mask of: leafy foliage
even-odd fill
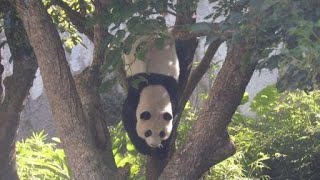
[[[320,98],[320,92],[317,91],[307,94],[301,91],[289,92],[279,94],[274,86],[268,86],[257,95],[251,105],[251,107],[257,114],[256,118],[249,118],[237,113],[233,116],[233,122],[230,124],[229,131],[237,146],[237,153],[232,157],[226,160],[212,168],[205,177],[205,179],[238,179],[245,178],[274,179],[317,179],[320,177],[319,170],[320,136],[320,132],[319,128],[320,122],[320,108],[319,104]]]
[[[185,141],[192,127],[192,126],[197,118],[197,110],[192,107],[190,103],[191,102],[187,102],[185,108],[181,117],[181,123],[178,128],[178,135],[176,143],[177,147],[180,147]]]
[[[318,84],[320,76],[319,72],[320,62],[320,37],[319,39],[320,31],[320,20],[313,22],[302,19],[297,26],[289,29],[289,35],[291,39],[295,39],[294,45],[288,43],[287,47],[282,50],[282,56],[285,60],[280,64],[281,70],[281,78],[277,85],[281,90],[286,89],[293,89],[298,88],[308,90],[319,89]]]
[[[70,179],[70,172],[67,166],[65,156],[63,149],[58,148],[57,145],[60,144],[60,140],[57,138],[52,138],[53,142],[48,144],[46,139],[47,135],[43,131],[39,133],[33,133],[32,137],[25,140],[20,141],[16,143],[16,158],[18,166],[18,174],[20,179],[24,180],[35,179],[40,179],[65,180]]]
[[[64,42],[64,46],[66,50],[70,52],[72,48],[73,47],[78,44],[82,42],[82,38],[80,37],[76,28],[70,21],[70,20],[65,11],[59,6],[55,5],[55,1],[47,0],[43,0],[44,3],[47,8],[47,10],[52,19],[52,21],[56,24],[57,28],[61,34],[62,40]],[[80,8],[81,6],[80,1],[70,0],[64,0],[63,2],[68,6],[69,6],[71,10],[74,10],[78,12],[82,10]],[[86,14],[92,14],[93,12],[93,5],[90,0],[84,0],[84,9]],[[88,23],[93,20],[89,18],[87,18],[87,27],[85,28],[90,28],[90,24],[94,24],[92,23]]]
[[[269,86],[256,95],[251,105],[252,110],[257,113],[255,118],[249,118],[237,113],[233,116],[233,120],[229,128],[230,133],[237,146],[237,153],[233,156],[212,168],[202,179],[239,179],[243,178],[278,179],[316,179],[320,177],[319,171],[320,143],[320,91],[315,91],[308,94],[302,91],[288,92],[279,94],[274,86]],[[41,132],[24,141],[17,142],[17,152],[18,172],[21,179],[69,179],[69,172],[65,162],[64,154],[62,149],[57,148],[59,140],[55,138],[55,143],[45,143],[46,139],[46,135]],[[110,129],[113,143],[113,151],[117,166],[122,167],[127,164],[131,166],[131,179],[144,179],[143,175],[145,163],[144,159],[134,148],[126,134],[121,122],[115,127]],[[188,103],[184,112],[179,130],[179,135],[177,141],[178,148],[184,141],[196,118],[196,112]]]
[[[218,38],[224,39],[231,45],[243,40],[252,42],[252,57],[247,61],[254,61],[261,60],[259,64],[259,68],[281,68],[281,77],[277,85],[278,89],[282,90],[299,88],[308,90],[317,89],[320,75],[318,74],[319,60],[319,26],[320,8],[318,0],[289,0],[285,1],[279,0],[209,0],[213,5],[212,13],[205,18],[205,22],[198,22],[195,24],[185,24],[180,27],[188,31],[197,33],[202,32],[208,32],[206,44],[210,43]],[[140,0],[136,1],[116,0],[111,0],[107,11],[103,12],[102,16],[95,17],[93,13],[94,7],[93,3],[89,0],[85,0],[82,6],[80,1],[68,0],[64,0],[65,3],[73,10],[79,13],[84,21],[85,29],[91,29],[96,21],[103,22],[103,25],[110,34],[105,41],[106,56],[105,64],[102,70],[106,73],[114,70],[123,65],[122,56],[123,53],[127,54],[131,50],[134,40],[140,35],[156,35],[163,39],[167,31],[168,27],[166,23],[165,16],[168,14],[176,15],[176,11],[183,12],[187,8],[197,9],[197,1],[193,0],[188,0],[178,5],[172,0],[165,1],[161,0]],[[56,1],[44,0],[44,1],[53,20],[57,25],[60,32],[65,32],[63,36],[65,40],[65,47],[70,50],[74,45],[81,42],[81,37],[77,35],[75,26],[70,23],[70,20],[63,9],[56,5]],[[281,53],[270,57],[270,53],[278,48],[279,43],[283,45]],[[140,53],[136,53],[139,59],[143,59],[144,49]],[[213,26],[218,19],[224,19],[217,26]]]
[[[209,1],[214,4],[212,13],[204,19],[215,21],[219,18],[224,17],[226,19],[219,24],[220,31],[214,31],[214,27],[210,33],[210,23],[197,22],[196,31],[209,31],[207,38],[208,43],[217,36],[224,38],[232,44],[237,43],[244,39],[252,43],[252,55],[251,60],[260,60],[258,69],[267,68],[271,69],[276,68],[280,68],[280,79],[277,84],[277,88],[282,91],[289,89],[303,89],[308,91],[319,88],[318,86],[320,77],[319,72],[319,34],[320,3],[316,0],[289,0],[285,1],[281,0],[213,0]],[[270,53],[280,49],[280,52],[270,57]],[[232,32],[232,33],[226,36],[226,32]]]
[[[136,179],[144,179],[143,175],[145,162],[144,159],[141,154],[140,154],[136,151],[134,146],[131,142],[124,129],[124,128],[121,121],[116,127],[110,129],[113,145],[113,152],[117,167],[123,167],[126,165],[130,165],[130,174],[131,178]]]
[[[281,77],[277,87],[282,90],[300,88],[308,90],[316,89],[319,81],[319,40],[320,18],[319,0],[310,0],[210,0],[211,3],[215,3],[213,13],[205,18],[213,21],[183,26],[191,32],[208,32],[207,44],[221,36],[231,45],[243,40],[252,42],[252,56],[248,60],[259,60],[259,68],[281,68]],[[269,87],[257,95],[251,107],[257,114],[256,118],[248,118],[236,113],[233,118],[233,122],[229,128],[231,134],[238,146],[238,151],[236,155],[211,169],[207,176],[208,179],[266,178],[314,178],[319,176],[312,165],[319,152],[319,92],[313,92],[307,95],[300,91],[279,95],[273,87]],[[167,13],[174,14],[176,10],[182,12],[186,5],[196,8],[196,1],[191,0],[177,8],[173,1],[145,0],[130,1],[126,0],[112,0],[109,9],[100,17],[93,17],[93,6],[91,1],[85,0],[85,12],[83,16],[87,28],[91,28],[96,21],[101,21],[106,29],[110,34],[104,45],[107,50],[105,57],[106,61],[102,68],[104,72],[111,71],[122,65],[122,54],[128,54],[132,48],[133,43],[139,35],[155,35],[160,45],[166,35],[167,26],[164,17]],[[64,163],[64,156],[62,150],[57,149],[54,143],[44,144],[45,136],[41,134],[17,144],[19,171],[21,178],[56,179],[69,178],[67,169]],[[121,167],[128,163],[131,165],[132,178],[142,178],[144,160],[135,150],[125,133],[120,123],[117,127],[111,129],[113,141],[113,151],[117,165]],[[70,50],[73,46],[81,41],[74,26],[70,22],[64,11],[60,7],[50,4],[54,1],[44,0],[49,13],[61,32],[66,32],[65,47]],[[182,122],[179,128],[178,147],[185,140],[188,133],[196,116],[193,109],[187,105]],[[81,12],[79,1],[64,0],[76,12]],[[218,32],[213,29],[213,22],[223,15],[226,19],[220,23]],[[143,59],[146,49],[142,47],[136,54],[137,59]],[[270,57],[270,53],[277,49],[280,43],[284,45],[280,53]],[[36,170],[30,169],[35,167],[41,167]],[[102,89],[108,89],[105,85]]]
[[[320,108],[319,104],[320,98],[320,92],[316,91],[308,94],[301,91],[294,92],[286,93],[280,96],[271,104],[269,104],[268,109],[264,110],[253,108],[260,115],[256,123],[256,129],[260,131],[260,135],[256,137],[257,144],[261,146],[261,150],[267,153],[271,158],[265,162],[271,169],[270,171],[266,171],[266,173],[275,178],[284,179],[290,179],[294,178],[303,179],[315,179],[320,177],[320,174],[312,166],[312,162],[320,151],[320,133],[319,129],[320,123]],[[261,101],[261,93],[256,99],[257,101]],[[274,92],[274,88],[269,90]]]

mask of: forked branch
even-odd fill
[[[80,13],[72,9],[67,3],[62,0],[53,0],[52,3],[53,5],[57,5],[58,6],[65,11],[65,12],[67,16],[70,20],[73,25],[77,27],[76,28],[79,32],[84,34],[93,42],[94,37],[93,32],[93,27],[87,27],[86,24],[86,18]]]

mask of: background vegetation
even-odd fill
[[[101,179],[108,177],[115,179],[126,178],[128,174],[123,167],[131,163],[131,178],[138,178],[157,179],[197,179],[202,176],[206,179],[269,178],[285,178],[318,179],[317,171],[319,162],[318,132],[319,126],[318,90],[320,79],[320,47],[320,0],[209,0],[211,8],[207,17],[199,20],[195,17],[198,0],[81,0],[77,1],[73,0],[0,0],[0,30],[5,32],[7,40],[0,43],[9,45],[12,56],[10,60],[14,62],[13,75],[3,81],[7,91],[6,96],[0,107],[0,179],[18,179],[15,163],[15,137],[24,100],[28,95],[36,71],[39,66],[57,130],[66,156],[57,147],[56,142],[45,143],[44,134],[38,134],[18,145],[18,162],[20,166],[20,176],[28,178],[47,178]],[[182,94],[178,109],[180,116],[192,92],[201,78],[208,70],[215,54],[222,43],[227,44],[227,54],[220,71],[215,77],[208,93],[207,99],[201,109],[194,109],[189,105],[184,113],[179,127],[180,117],[176,118],[170,149],[163,159],[154,155],[143,158],[136,153],[124,133],[121,125],[108,129],[109,116],[102,109],[100,92],[108,89],[102,78],[112,72],[120,72],[116,79],[124,83],[122,53],[128,53],[134,40],[142,34],[156,35],[160,46],[167,34],[167,28],[173,28],[170,35],[176,39],[177,53],[181,62],[190,68],[200,35],[205,38],[207,47],[203,57],[197,66],[190,69],[185,69],[178,84]],[[257,116],[251,118],[235,113],[254,71],[261,68],[279,69],[280,77],[276,87],[285,94],[278,94],[273,87],[269,87],[257,96],[251,107]],[[71,74],[65,51],[81,41],[78,32],[87,36],[93,44],[93,56],[91,65],[75,76]],[[175,16],[175,25],[168,25],[165,18],[169,14]],[[230,137],[235,141],[238,147],[237,154],[221,164],[218,163],[237,153]],[[147,48],[142,48],[136,54],[138,58],[143,58]],[[175,145],[177,128],[180,134]],[[35,154],[30,149],[43,153]],[[285,92],[298,89],[304,91]],[[213,165],[218,165],[208,172]],[[66,160],[70,169],[66,168]],[[34,167],[39,170],[29,170]]]
[[[210,169],[202,178],[204,180],[253,178],[266,179],[320,179],[320,91],[316,91],[308,93],[301,91],[297,91],[278,93],[275,86],[268,86],[257,95],[251,105],[251,109],[256,113],[256,117],[247,117],[238,112],[233,116],[233,120],[229,127],[230,134],[235,142],[237,147],[237,153],[226,160]],[[33,135],[32,137],[17,143],[17,151],[18,173],[22,179],[69,179],[68,170],[64,158],[63,150],[57,147],[58,139],[54,138],[54,142],[48,143],[42,131]],[[113,143],[113,152],[115,156],[115,160],[118,167],[123,167],[127,163],[131,165],[131,179],[144,179],[144,168],[145,162],[141,155],[137,153],[126,135],[121,123],[111,129]],[[177,147],[184,141],[186,135],[194,123],[197,110],[192,108],[188,103],[183,115],[178,137],[177,142]]]

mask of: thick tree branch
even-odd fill
[[[14,8],[10,5],[8,1],[0,1],[0,12],[5,14],[5,20],[4,29],[8,44],[12,55],[13,63],[13,74],[5,79],[4,84],[6,88],[6,95],[3,102],[0,102],[0,175],[0,179],[7,179],[14,180],[19,179],[17,174],[16,163],[15,139],[20,119],[20,113],[23,108],[23,102],[28,94],[37,70],[37,65],[35,57],[30,44],[28,43],[28,39],[22,23],[18,18]],[[1,76],[2,72],[0,72],[0,82],[1,80]]]
[[[211,62],[215,54],[223,41],[222,41],[219,39],[210,44],[208,47],[204,56],[200,63],[191,73],[188,80],[183,92],[183,93],[180,99],[179,106],[178,115],[182,116],[181,115],[183,110],[192,93],[201,79],[210,67]],[[177,118],[175,124],[177,125],[178,121],[179,123],[179,118]]]
[[[209,99],[205,102],[197,120],[192,129],[185,144],[174,155],[171,159],[161,175],[160,179],[196,179],[200,178],[202,174],[214,165],[235,153],[235,148],[229,137],[226,128],[229,123],[241,100],[246,87],[254,71],[257,62],[256,60],[252,61],[251,58],[252,52],[251,51],[249,42],[238,42],[230,47],[225,61],[215,80],[214,84],[209,93]]]
[[[79,95],[78,94],[68,65],[66,59],[64,50],[58,33],[54,26],[41,1],[35,0],[23,1],[25,0],[11,0],[12,4],[15,4],[19,15],[22,19],[24,25],[27,30],[28,37],[35,51],[46,91],[53,114],[57,130],[61,138],[67,159],[75,179],[105,179],[103,178],[117,179],[118,175],[116,170],[105,162],[105,152],[97,150],[93,134],[87,127],[88,125],[82,107]]]
[[[204,36],[206,36],[210,34],[212,34],[216,37],[222,40],[225,40],[231,37],[234,32],[233,30],[222,30],[221,27],[222,24],[226,22],[224,21],[222,21],[218,23],[214,23],[210,24],[210,30],[205,30],[197,32],[193,32],[189,30],[188,30],[187,26],[178,26],[171,31],[171,36],[178,40],[187,40],[193,38]],[[209,24],[208,25],[209,27]]]
[[[176,40],[176,49],[180,64],[180,69],[179,84],[179,88],[180,86],[179,92],[182,92],[182,90],[185,86],[190,73],[192,61],[198,44],[196,37],[180,40]],[[196,1],[182,0],[178,0],[176,6],[177,7],[176,14],[176,19],[175,26],[172,32],[174,33],[177,27],[188,24],[188,25],[195,24],[196,20],[194,15],[196,10],[192,7],[195,7],[193,3],[196,3]],[[160,159],[159,157],[155,156],[148,157],[146,168],[146,178],[151,180],[156,179],[159,177],[163,169],[167,164],[172,155],[175,151],[175,147],[174,143],[176,138],[170,138],[172,139],[171,143],[170,150],[166,157]]]
[[[109,167],[115,171],[117,171],[115,162],[112,151],[112,145],[110,135],[107,126],[108,118],[109,116],[103,111],[103,107],[101,98],[98,90],[101,84],[102,80],[102,76],[100,70],[101,66],[105,60],[106,42],[110,35],[104,25],[103,26],[104,22],[97,20],[94,26],[94,48],[92,65],[88,67],[80,74],[75,78],[76,86],[81,99],[82,104],[87,118],[87,122],[91,130],[92,130],[95,141],[95,144],[98,150],[103,154],[104,162],[108,164]],[[94,13],[96,17],[101,17],[106,10],[107,12],[107,4],[103,4],[99,1],[95,1],[95,5],[96,5]]]
[[[58,6],[62,8],[63,9],[73,25],[77,27],[76,28],[79,32],[85,34],[93,43],[94,36],[92,27],[87,27],[86,24],[86,20],[84,16],[80,13],[74,10],[66,3],[62,0],[53,0],[52,3],[53,4]]]

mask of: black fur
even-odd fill
[[[128,84],[129,84],[127,97],[124,103],[122,113],[122,118],[124,126],[129,136],[129,137],[133,144],[140,153],[150,155],[155,154],[160,156],[166,154],[169,149],[169,145],[170,137],[166,140],[162,142],[162,148],[151,148],[143,139],[139,137],[136,131],[136,125],[137,121],[136,116],[136,110],[139,102],[140,96],[141,91],[146,87],[150,85],[161,85],[166,88],[169,94],[172,105],[173,110],[172,110],[174,118],[176,114],[176,110],[178,103],[178,84],[176,80],[172,77],[159,74],[151,73],[140,73],[135,75],[128,78]]]

